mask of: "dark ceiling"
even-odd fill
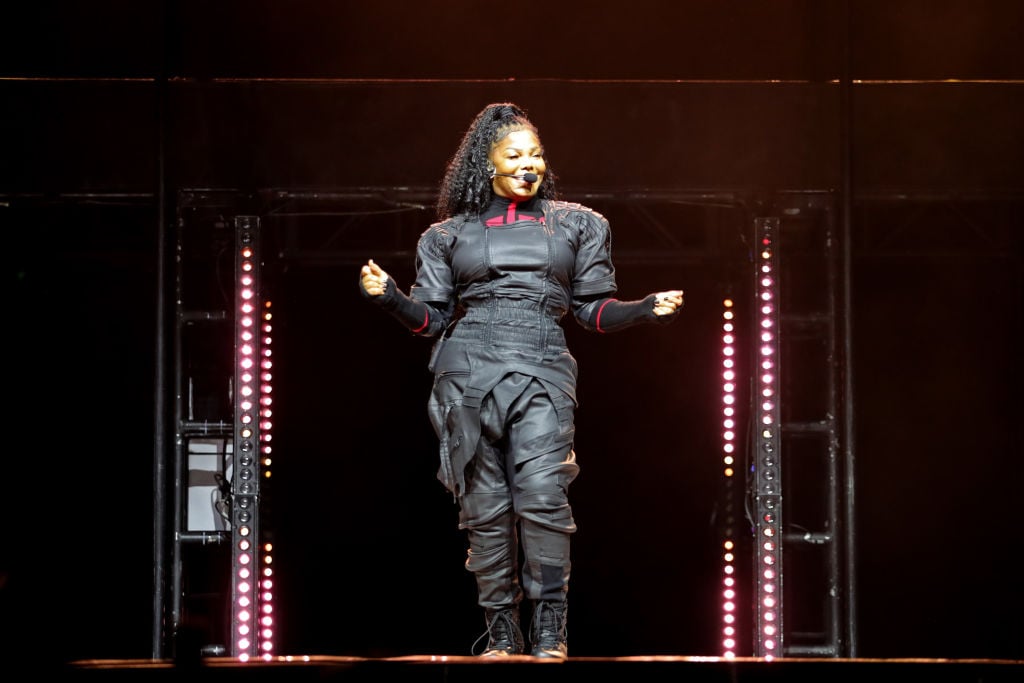
[[[1024,4],[1010,0],[917,2],[815,0],[766,2],[640,0],[625,7],[605,2],[549,2],[529,11],[475,0],[417,3],[392,0],[329,2],[55,2],[51,0],[8,7],[0,31],[0,88],[6,102],[0,128],[7,149],[0,162],[0,193],[153,191],[161,178],[177,187],[433,186],[462,127],[485,102],[507,98],[523,104],[540,125],[560,175],[575,187],[744,187],[835,188],[852,176],[855,191],[977,190],[998,192],[1020,188],[1024,153]]]

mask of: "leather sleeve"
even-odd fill
[[[677,318],[680,308],[668,315],[659,316],[654,313],[656,295],[652,293],[643,299],[625,302],[607,297],[585,301],[577,299],[574,315],[581,326],[590,331],[602,333],[616,332],[639,324],[648,323],[666,324]]]
[[[403,293],[393,280],[389,278],[383,295],[377,296],[370,296],[363,288],[360,281],[358,287],[363,296],[387,312],[405,327],[415,334],[432,338],[445,328],[447,317],[443,312],[424,302],[413,299]]]

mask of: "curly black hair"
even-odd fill
[[[536,126],[531,122],[522,108],[510,102],[490,103],[478,113],[463,136],[458,148],[448,163],[440,188],[436,209],[438,219],[442,220],[461,214],[478,215],[490,204],[493,194],[491,179],[492,168],[489,157],[492,146],[511,132],[524,129],[532,131],[539,136]],[[555,176],[549,164],[536,195],[544,199],[557,199]]]

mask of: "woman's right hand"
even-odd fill
[[[389,277],[387,273],[371,259],[361,269],[361,286],[366,293],[371,296],[379,296],[384,294],[386,290]]]

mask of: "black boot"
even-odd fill
[[[567,634],[566,630],[567,612],[567,603],[563,601],[552,601],[542,600],[535,602],[530,634],[532,645],[532,656],[537,657],[567,659]]]
[[[519,611],[516,607],[494,610],[486,609],[487,632],[481,636],[481,640],[485,634],[488,638],[487,648],[481,653],[480,657],[497,657],[523,654],[525,646],[522,632],[519,625]]]

